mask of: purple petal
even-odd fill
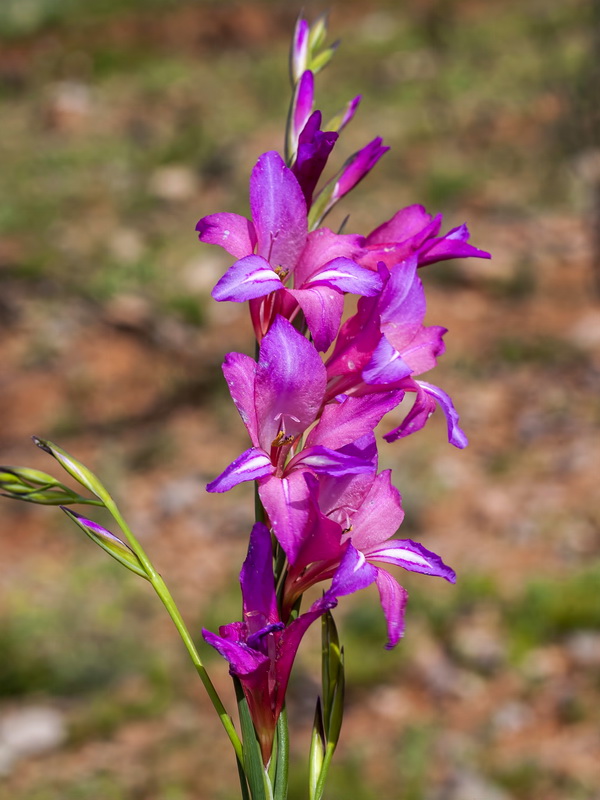
[[[441,577],[452,583],[456,582],[456,573],[444,563],[438,555],[428,550],[420,544],[409,539],[403,540],[391,539],[376,546],[363,550],[365,557],[370,561],[384,562],[394,564],[410,571],[433,576]]]
[[[403,360],[399,351],[394,348],[384,336],[380,341],[374,352],[371,359],[362,372],[362,376],[365,382],[369,384],[392,384],[410,375],[413,371],[409,365]]]
[[[383,417],[387,413],[399,404],[405,394],[401,391],[393,391],[372,394],[357,398],[348,396],[342,403],[332,403],[325,406],[321,418],[316,426],[310,433],[306,441],[306,446],[321,445],[336,450],[359,439],[374,429]]]
[[[386,618],[388,634],[388,642],[385,649],[392,649],[404,634],[404,615],[408,597],[406,590],[386,571],[378,568],[376,581],[380,596],[380,601]]]
[[[224,212],[205,216],[196,224],[196,229],[199,233],[199,240],[206,243],[218,245],[238,259],[253,253],[257,239],[253,223],[244,217],[233,213]]]
[[[336,182],[332,196],[331,202],[334,203],[354,188],[373,168],[378,161],[390,148],[382,145],[382,141],[381,137],[377,137],[350,158],[344,166],[339,177]]]
[[[302,288],[314,285],[325,284],[342,291],[367,296],[376,296],[382,289],[382,280],[378,274],[360,266],[348,258],[338,257],[326,263],[306,281]]]
[[[350,100],[345,109],[338,127],[336,129],[338,133],[352,120],[360,103],[361,99],[361,95],[359,95]]]
[[[423,381],[415,381],[427,394],[434,398],[442,409],[447,419],[449,442],[461,449],[465,448],[468,444],[468,439],[462,430],[459,425],[459,416],[450,397],[443,390],[436,386]]]
[[[332,596],[336,598],[350,594],[365,588],[375,581],[377,576],[377,568],[367,563],[363,554],[350,544],[349,544],[340,564],[332,580],[331,587],[325,596]]]
[[[289,294],[295,298],[304,313],[307,325],[314,341],[314,345],[318,351],[324,352],[329,348],[337,333],[343,312],[344,302],[343,294],[327,285],[323,285],[295,290],[288,290]]]
[[[264,449],[269,451],[272,443],[281,430],[286,435],[295,436],[303,432],[315,419],[321,407],[326,383],[326,370],[316,348],[286,320],[278,316],[261,344],[255,384],[256,409],[259,431],[259,440]]]
[[[279,622],[273,572],[273,555],[270,530],[263,524],[258,522],[253,526],[250,538],[247,556],[240,573],[240,582],[242,591],[244,620],[247,626],[248,633],[252,635],[268,626]]]
[[[350,538],[354,546],[365,553],[375,546],[387,541],[396,533],[404,518],[400,493],[391,483],[391,470],[387,470],[372,478],[368,491],[361,500],[360,504],[351,516],[351,530],[346,534],[346,538]]]
[[[372,471],[372,466],[370,462],[366,462],[355,456],[350,455],[321,446],[312,446],[304,449],[288,463],[287,470],[308,469],[318,474],[323,473],[332,476],[342,476]]]
[[[459,426],[459,417],[449,396],[438,387],[421,381],[411,381],[417,393],[414,404],[401,425],[383,436],[386,441],[391,442],[409,435],[423,428],[429,418],[434,413],[438,402],[447,417],[449,442],[461,449],[467,446],[468,442],[467,437]]]
[[[217,650],[230,664],[232,673],[240,677],[254,676],[257,683],[262,679],[267,680],[264,674],[269,670],[270,659],[259,651],[249,647],[245,643],[232,641],[217,635],[205,629],[201,629],[204,640]]]
[[[207,492],[222,492],[227,491],[242,482],[259,479],[273,473],[274,468],[269,457],[263,450],[253,447],[246,451],[230,464],[222,474],[206,486]]]
[[[309,70],[305,70],[302,75],[297,85],[293,102],[292,119],[292,135],[295,143],[297,142],[301,132],[311,116],[314,103],[314,74]]]
[[[253,169],[250,181],[250,205],[255,228],[258,238],[257,253],[266,259],[275,267],[281,266],[289,271],[293,269],[305,245],[307,234],[307,218],[306,203],[301,189],[295,177],[277,152],[271,151],[262,155]]]
[[[301,187],[308,207],[310,207],[314,190],[325,167],[331,152],[338,138],[338,134],[331,131],[324,132],[319,130],[321,115],[320,111],[315,111],[309,119],[299,137],[296,157],[292,169]]]
[[[307,61],[310,28],[307,20],[300,16],[297,21],[293,36],[290,57],[290,69],[293,83],[296,83],[305,69]]]
[[[217,283],[211,293],[213,298],[218,301],[225,301],[244,302],[248,300],[264,296],[272,292],[282,288],[281,280],[268,261],[260,256],[256,255],[249,255],[235,262]]]
[[[254,447],[259,447],[256,413],[254,402],[254,388],[257,365],[253,359],[245,354],[235,353],[228,353],[223,364],[223,371],[232,399],[249,434]]]
[[[490,259],[491,255],[487,252],[479,249],[468,243],[469,233],[467,226],[464,224],[451,230],[444,236],[440,238],[431,240],[419,253],[419,265],[422,266],[439,261],[457,258],[477,257],[479,258]]]

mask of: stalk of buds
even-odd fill
[[[285,140],[285,158],[274,150],[260,155],[250,175],[250,219],[227,212],[202,217],[196,227],[201,242],[221,246],[234,261],[212,290],[215,301],[247,302],[257,342],[257,358],[229,352],[222,367],[234,403],[247,430],[251,445],[205,487],[210,492],[227,492],[245,480],[255,482],[258,514],[241,572],[242,620],[223,625],[217,633],[203,629],[203,638],[227,660],[236,689],[241,728],[241,740],[209,679],[170,593],[127,526],[110,495],[94,474],[53,443],[36,440],[93,498],[76,493],[44,472],[12,467],[1,468],[0,485],[5,495],[35,503],[101,505],[111,513],[123,533],[123,540],[89,518],[65,508],[67,515],[96,543],[127,568],[151,582],[172,617],[217,710],[236,753],[243,797],[262,800],[287,796],[288,737],[285,704],[288,681],[302,637],[313,622],[322,619],[322,695],[317,699],[309,762],[309,798],[320,800],[342,725],[345,681],[344,655],[332,614],[340,599],[375,583],[387,625],[387,648],[395,647],[403,634],[407,592],[387,568],[391,566],[455,582],[455,572],[419,542],[396,537],[404,516],[400,494],[391,482],[391,470],[379,471],[375,427],[411,393],[415,401],[405,418],[383,436],[390,443],[419,431],[438,407],[446,417],[449,441],[459,449],[468,443],[451,399],[441,388],[419,377],[433,368],[444,349],[445,327],[424,325],[426,305],[419,269],[434,262],[465,257],[490,258],[489,254],[471,245],[466,224],[440,235],[441,215],[434,217],[418,204],[401,209],[365,236],[319,227],[329,211],[365,178],[389,149],[378,136],[345,161],[328,183],[318,186],[341,133],[359,108],[358,95],[322,130],[322,113],[315,109],[315,75],[330,62],[338,43],[326,47],[327,19],[321,16],[312,26],[301,16],[294,32],[290,57],[291,101]],[[303,611],[303,596],[310,587],[323,584],[322,596]],[[356,312],[343,322],[345,294],[358,296]]]

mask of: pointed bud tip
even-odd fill
[[[33,442],[41,449],[48,453],[48,454],[53,455],[52,450],[46,441],[34,435],[31,437]]]

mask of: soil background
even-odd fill
[[[363,105],[339,144],[338,162],[379,134],[393,148],[328,223],[333,229],[350,212],[349,230],[364,234],[404,206],[416,202],[444,215],[444,230],[467,220],[474,244],[493,253],[492,261],[446,262],[422,270],[428,301],[427,323],[447,326],[447,351],[431,379],[452,395],[471,443],[463,452],[450,447],[438,413],[421,434],[381,448],[381,468],[391,467],[407,511],[402,533],[439,553],[459,574],[455,588],[418,575],[402,576],[410,597],[406,636],[394,651],[386,652],[383,620],[375,590],[341,603],[338,616],[348,662],[347,712],[326,798],[337,800],[600,800],[600,509],[598,504],[600,388],[600,122],[597,108],[599,4],[465,0],[332,1],[330,29],[343,43],[317,85],[317,105],[332,115],[358,92]],[[167,0],[4,0],[0,12],[0,361],[0,461],[60,473],[30,441],[32,433],[57,442],[103,478],[173,593],[197,641],[201,631],[240,617],[237,577],[252,520],[252,492],[244,486],[225,496],[207,494],[203,487],[247,446],[244,432],[219,370],[225,353],[254,346],[245,308],[212,302],[209,291],[229,263],[219,250],[198,244],[193,227],[200,216],[223,210],[247,213],[247,177],[260,152],[280,147],[289,97],[286,50],[300,3]],[[0,799],[14,800],[182,800],[237,797],[236,774],[226,740],[171,624],[147,586],[79,535],[60,510],[4,501],[0,515]],[[303,645],[290,688],[293,763],[290,800],[306,797],[304,769],[319,678],[319,634],[315,629]],[[232,702],[226,665],[204,647],[202,652],[219,690]],[[325,6],[305,1],[304,12],[313,17]]]

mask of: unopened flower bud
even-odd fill
[[[91,539],[114,558],[126,567],[138,575],[147,579],[147,574],[137,556],[128,545],[108,530],[97,523],[71,510],[61,506],[62,509],[86,534]]]
[[[75,459],[64,450],[48,440],[44,440],[34,436],[32,438],[35,444],[46,452],[53,456],[66,471],[79,483],[103,501],[109,498],[107,491],[97,477],[86,467]]]

